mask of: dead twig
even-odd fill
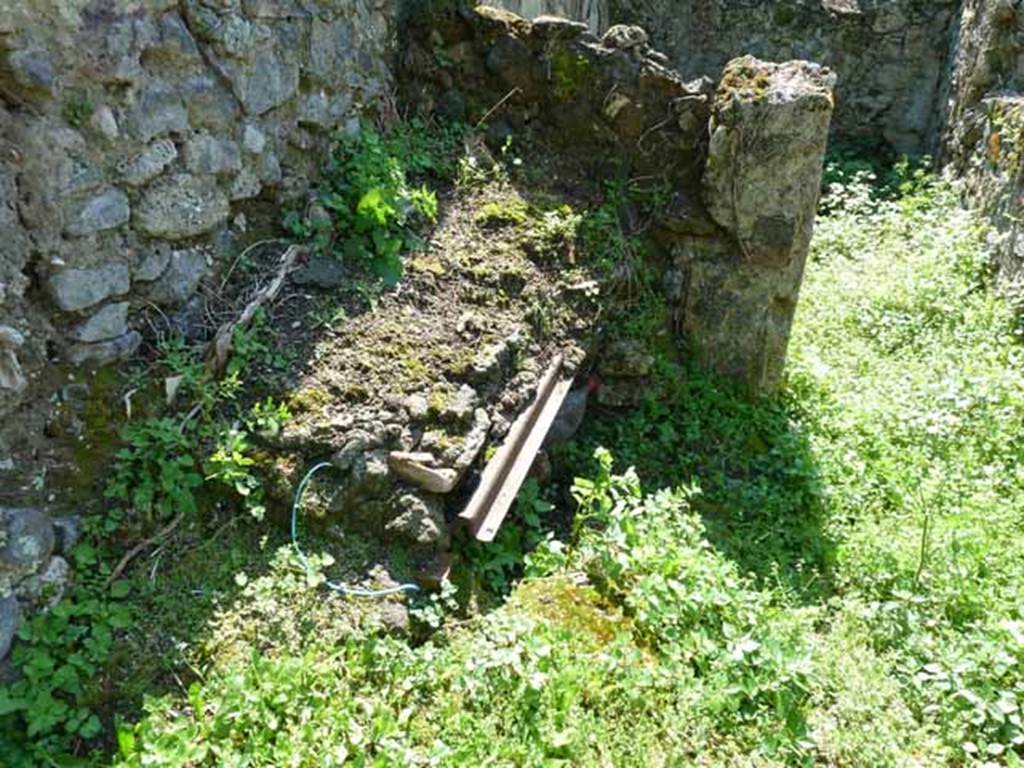
[[[167,526],[159,531],[153,536],[137,544],[123,556],[111,573],[106,582],[108,586],[118,579],[127,567],[142,551],[156,543],[161,541],[171,534],[184,518],[184,513],[179,513]]]
[[[476,123],[475,128],[479,128],[499,109],[510,99],[521,90],[517,85],[485,113],[481,119]]]
[[[239,253],[233,261],[221,282],[217,292],[218,297],[223,293],[226,286],[238,264],[249,254],[256,249],[262,246],[285,242],[279,238],[261,240],[251,244]]]
[[[207,371],[216,377],[223,371],[231,352],[235,331],[247,329],[259,309],[276,298],[290,273],[296,268],[296,264],[300,256],[306,254],[306,248],[292,245],[282,255],[280,264],[274,277],[267,285],[260,289],[235,320],[227,322],[221,325],[208,349],[207,356]]]

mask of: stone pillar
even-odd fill
[[[767,63],[748,56],[730,62],[717,89],[710,125],[710,146],[702,184],[703,201],[713,219],[734,241],[725,254],[718,244],[713,253],[701,253],[699,244],[682,255],[680,266],[684,276],[683,307],[679,318],[682,329],[705,366],[745,382],[752,394],[772,392],[781,382],[790,330],[809,246],[820,190],[822,169],[833,102],[834,77],[828,69],[807,62]]]

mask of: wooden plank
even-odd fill
[[[540,448],[572,385],[572,378],[559,380],[563,359],[559,355],[552,363],[541,382],[534,402],[519,417],[513,425],[505,441],[484,470],[480,485],[460,517],[477,540],[484,542],[493,541],[533,463]]]

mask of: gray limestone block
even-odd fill
[[[136,210],[135,221],[142,232],[152,237],[170,240],[178,240],[197,236],[209,232],[227,220],[230,210],[228,198],[211,177],[195,177],[188,174],[179,174],[159,179],[147,188]]]
[[[147,294],[150,299],[159,305],[180,305],[189,299],[195,292],[202,278],[207,274],[208,269],[205,254],[196,248],[171,252],[166,270],[150,285]]]
[[[233,181],[229,190],[229,197],[231,201],[247,200],[257,197],[262,190],[262,183],[257,175],[251,170],[247,169],[243,169]]]
[[[147,184],[161,174],[178,157],[178,152],[174,142],[168,139],[161,139],[153,142],[142,152],[134,157],[119,164],[117,169],[125,183],[131,186],[141,186]]]
[[[193,128],[226,133],[234,130],[241,110],[238,102],[231,90],[220,80],[206,72],[200,72],[190,77],[182,83],[182,91],[185,97],[190,123]]]
[[[160,136],[173,133],[183,133],[188,129],[189,116],[182,98],[181,91],[172,84],[160,80],[148,82],[136,96],[135,104],[128,112],[126,123],[131,133],[140,141],[147,143]]]
[[[245,151],[251,154],[256,155],[262,154],[265,148],[267,140],[265,135],[260,129],[253,125],[249,124],[244,127],[242,144]]]
[[[172,11],[163,15],[159,20],[156,27],[156,39],[146,48],[144,57],[147,64],[151,64],[155,61],[161,64],[170,65],[181,65],[199,61],[201,57],[199,49],[182,17],[177,13]]]
[[[158,243],[152,247],[142,256],[133,276],[135,282],[151,282],[159,278],[167,269],[170,262],[172,251],[171,247],[165,243]]]
[[[0,507],[0,591],[4,590],[4,583],[10,585],[35,572],[46,562],[52,553],[55,545],[55,536],[51,522],[44,512],[35,508],[22,508]]]
[[[260,115],[287,102],[296,93],[299,83],[299,67],[294,59],[280,55],[272,48],[266,48],[257,52],[249,61],[225,60],[221,67],[230,82],[235,95],[248,115]]]
[[[9,652],[20,623],[20,611],[17,599],[13,594],[8,594],[0,598],[0,661],[4,660]]]
[[[123,335],[127,330],[127,318],[129,306],[129,302],[117,302],[105,306],[86,320],[72,328],[68,335],[71,339],[82,342],[90,343],[108,340]]]
[[[142,336],[136,331],[129,331],[121,336],[105,341],[88,344],[84,343],[75,345],[68,350],[66,355],[68,362],[74,365],[91,365],[98,368],[128,357],[135,353],[141,344]]]
[[[130,290],[129,270],[127,266],[122,264],[108,264],[94,268],[66,269],[51,276],[48,284],[51,295],[59,308],[64,311],[76,311],[85,309],[101,302],[110,297],[125,294]]]
[[[78,237],[85,236],[124,225],[130,220],[130,205],[127,195],[119,189],[109,189],[72,207],[68,213],[64,231],[68,236]]]
[[[48,52],[39,48],[30,48],[11,52],[7,57],[7,68],[17,86],[30,92],[50,96],[54,94],[57,84],[56,70]]]
[[[191,138],[185,145],[184,154],[185,163],[189,172],[198,175],[216,175],[236,173],[242,169],[241,152],[238,144],[231,140],[217,137],[207,134],[201,134]]]

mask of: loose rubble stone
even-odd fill
[[[42,511],[34,508],[22,508],[0,507],[0,595],[6,592],[15,584],[25,577],[37,571],[49,559],[55,544],[55,535],[50,521]]]
[[[83,342],[95,342],[107,340],[124,334],[127,330],[127,317],[129,306],[129,302],[119,302],[106,305],[88,319],[74,327],[68,334],[69,338]]]
[[[109,106],[105,105],[100,105],[96,110],[91,117],[89,123],[91,128],[109,141],[117,139],[119,135],[119,127],[115,115]]]
[[[410,628],[410,619],[408,607],[404,603],[385,601],[379,605],[377,612],[377,618],[386,632],[392,635],[399,636],[408,635]]]
[[[455,469],[433,467],[434,457],[428,453],[411,453],[394,451],[389,454],[389,466],[400,479],[426,491],[439,494],[447,494],[454,490],[461,476]]]
[[[50,293],[58,307],[64,311],[76,311],[86,309],[111,297],[126,294],[130,289],[129,271],[127,265],[109,264],[100,267],[81,269],[65,269],[50,277],[49,282]]]
[[[130,186],[141,186],[147,184],[161,174],[178,156],[177,148],[173,142],[167,139],[162,139],[154,142],[144,151],[129,161],[124,162],[118,166],[123,181]]]
[[[454,394],[447,398],[440,415],[443,420],[456,423],[466,423],[471,418],[479,402],[479,397],[473,387],[463,384]]]
[[[476,460],[486,444],[491,425],[491,420],[486,410],[482,408],[478,408],[474,411],[473,426],[465,436],[460,452],[453,465],[460,474],[470,467]]]
[[[258,196],[262,190],[262,183],[257,175],[252,171],[244,167],[233,181],[229,193],[229,197],[231,201],[249,200]]]
[[[179,174],[159,179],[147,189],[136,211],[136,221],[140,229],[149,236],[171,240],[177,240],[198,236],[210,231],[226,221],[230,212],[228,199],[212,179],[184,174]]]
[[[428,416],[429,410],[429,403],[425,396],[418,394],[413,394],[406,398],[403,404],[412,419],[422,421]]]
[[[119,189],[111,189],[87,200],[69,213],[65,231],[67,235],[76,237],[88,235],[125,225],[130,220],[130,205],[127,195]]]
[[[615,25],[608,29],[602,38],[602,44],[608,47],[623,50],[631,50],[642,48],[648,44],[648,34],[642,27],[629,25]]]
[[[443,506],[438,497],[427,494],[404,494],[397,499],[396,506],[399,514],[386,525],[386,534],[418,549],[434,550],[442,548],[447,545],[448,535]]]

